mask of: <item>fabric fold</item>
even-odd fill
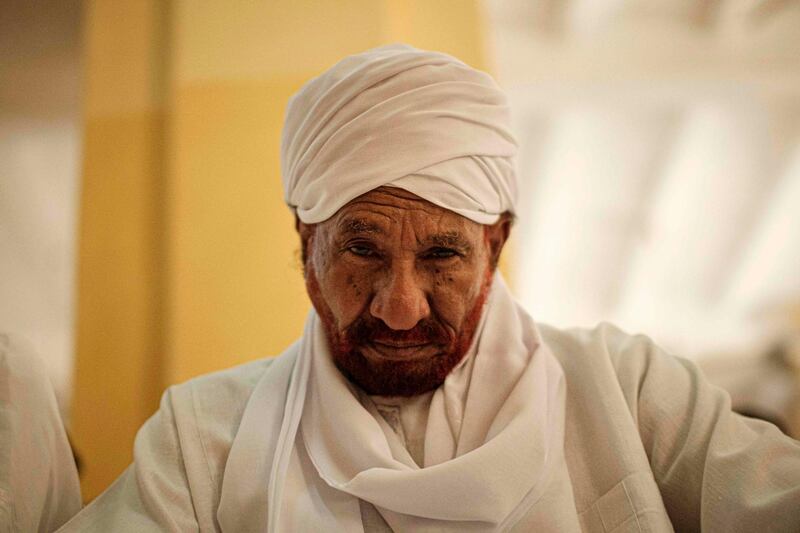
[[[552,484],[553,476],[566,476],[563,453],[565,383],[560,365],[542,342],[531,318],[515,303],[500,276],[496,275],[475,339],[464,361],[435,392],[430,406],[424,469],[400,454],[389,429],[382,427],[359,401],[357,391],[333,365],[319,317],[311,311],[294,361],[275,449],[268,489],[269,531],[318,530],[335,524],[338,529],[360,531],[359,499],[371,503],[395,531],[496,531],[525,516]],[[456,432],[438,430],[443,427],[456,428]],[[461,420],[448,420],[455,413]]]
[[[509,111],[505,94],[490,77],[445,54],[420,50],[404,45],[389,45],[348,57],[305,85],[290,101],[287,109],[281,147],[281,166],[285,201],[302,221],[309,224],[324,221],[349,201],[380,186],[399,187],[482,224],[493,224],[501,213],[515,210],[516,190],[514,160],[518,147],[510,128]]]

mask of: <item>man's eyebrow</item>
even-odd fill
[[[359,218],[352,218],[344,221],[340,224],[340,229],[343,234],[355,235],[360,234],[383,234],[384,232],[382,228],[378,225]]]
[[[458,248],[467,251],[471,249],[471,246],[467,240],[457,231],[451,231],[432,235],[427,238],[427,241],[436,246],[452,248]]]

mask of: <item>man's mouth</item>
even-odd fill
[[[406,361],[431,357],[440,351],[439,347],[435,344],[431,342],[409,341],[379,340],[372,340],[364,345],[361,351],[364,356],[368,358],[376,358],[402,361]]]

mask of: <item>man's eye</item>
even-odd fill
[[[355,255],[363,257],[369,257],[375,255],[375,251],[370,248],[365,246],[355,245],[351,245],[347,250]]]
[[[435,248],[426,253],[427,257],[434,259],[444,259],[456,256],[459,253],[455,250],[447,248]]]

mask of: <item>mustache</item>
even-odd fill
[[[438,320],[434,318],[427,318],[422,320],[409,330],[396,330],[389,328],[382,320],[372,317],[359,317],[345,330],[344,335],[347,343],[353,347],[372,341],[411,344],[426,344],[449,345],[455,341],[454,335]]]

